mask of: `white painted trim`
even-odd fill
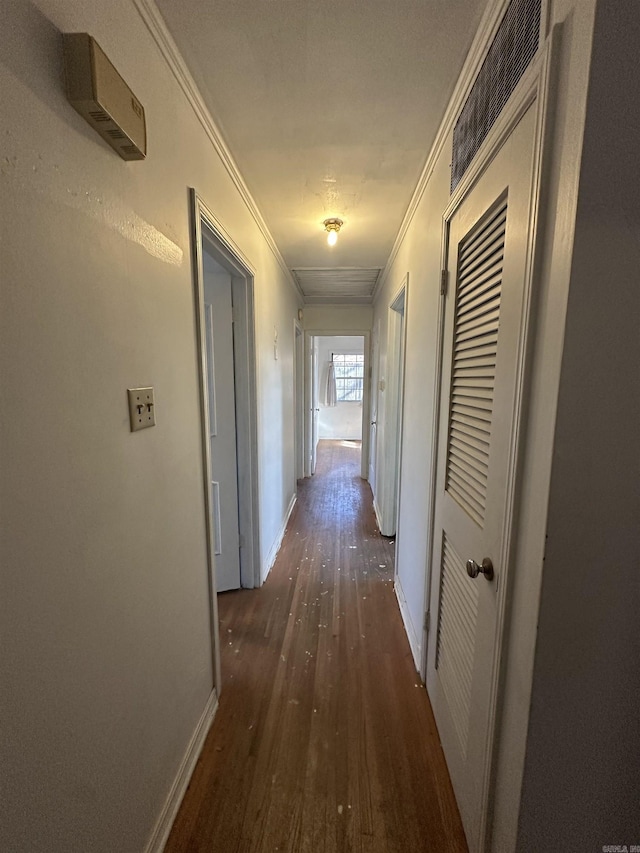
[[[312,340],[312,336],[305,331],[303,348],[304,350],[304,452],[304,474],[305,478],[312,476],[312,464],[313,422],[312,424],[314,402],[312,398],[313,365]]]
[[[373,292],[374,301],[384,285],[416,213],[439,157],[445,144],[448,140],[469,92],[473,85],[510,0],[492,0],[487,7],[475,36],[452,95],[427,158],[416,187],[410,201],[386,265],[379,277]]]
[[[144,853],[162,853],[198,760],[218,707],[218,698],[215,688],[210,694],[202,714],[197,724],[161,812]]]
[[[394,588],[405,630],[410,646],[415,667],[417,672],[420,673],[420,664],[422,656],[422,651],[420,642],[418,638],[419,634],[412,623],[406,599],[399,576],[396,573],[395,577]]]
[[[367,329],[328,330],[323,328],[305,328],[305,338],[310,342],[317,337],[360,337],[364,338],[364,365],[365,377],[369,376],[371,361],[371,331]],[[370,443],[369,426],[371,407],[371,386],[370,382],[365,381],[363,390],[362,415],[361,478],[368,481]],[[305,386],[308,381],[308,388],[305,388],[305,400],[311,399],[311,377],[309,369],[305,376]],[[309,443],[305,448],[305,466],[307,458],[310,454],[310,445],[311,441],[309,429],[304,433]],[[308,408],[311,417],[311,401]],[[305,477],[308,471],[305,467]]]
[[[303,294],[280,252],[253,197],[248,188],[223,137],[212,116],[158,8],[153,0],[132,0],[155,42],[162,56],[170,69],[206,133],[228,174],[277,261],[298,299],[304,301]]]
[[[433,540],[435,524],[435,508],[437,484],[437,468],[439,433],[442,373],[446,296],[440,292],[438,307],[438,322],[436,340],[435,378],[432,401],[432,437],[430,455],[429,502],[431,509],[427,523],[426,561],[424,599],[423,611],[431,612],[431,597]],[[440,270],[446,270],[448,266],[449,240],[449,229],[447,220],[443,216],[442,223],[441,254]],[[420,673],[425,685],[427,682],[427,676],[429,641],[429,635],[425,624],[423,628],[422,657]],[[451,282],[447,279],[447,287],[451,286]]]
[[[286,529],[297,500],[297,495],[294,493],[292,497],[278,535],[269,552],[262,575],[261,580],[264,583],[275,562],[282,544]]]
[[[388,304],[387,358],[386,371],[386,398],[384,404],[384,427],[382,433],[382,454],[384,461],[381,472],[376,472],[376,491],[381,497],[382,524],[381,531],[384,535],[397,535],[400,515],[400,476],[402,460],[402,446],[407,320],[409,281],[408,271]]]
[[[294,446],[295,450],[294,465],[294,478],[293,487],[296,492],[298,480],[305,477],[305,442],[304,438],[305,432],[305,389],[304,385],[305,367],[304,330],[298,319],[294,317],[293,326],[293,369],[294,405]]]
[[[203,451],[204,464],[208,479],[205,494],[207,534],[211,538],[211,509],[208,483],[211,479],[208,413],[209,409],[206,376],[206,342],[203,336],[204,327],[202,254],[203,250],[203,223],[207,232],[207,245],[231,276],[234,305],[234,361],[236,405],[240,418],[236,420],[238,452],[238,512],[241,541],[240,554],[241,585],[246,588],[257,587],[261,585],[260,556],[258,441],[254,306],[254,277],[250,263],[216,219],[195,190],[190,189],[195,291],[197,302],[196,308],[196,330],[201,376],[200,392],[203,415],[203,428],[207,436]],[[217,637],[217,606],[214,565],[211,557],[210,568],[212,599],[212,634]],[[219,678],[219,649],[217,654],[216,671]]]
[[[200,420],[203,485],[203,501],[209,597],[209,606],[212,664],[214,682],[213,687],[219,689],[221,682],[221,673],[215,567],[215,540],[212,515],[212,474],[210,437],[211,433],[209,396],[207,378],[207,354],[206,327],[204,305],[204,288],[202,219],[198,198],[194,190],[190,190],[191,243],[194,305],[198,374],[198,386],[200,409]]]

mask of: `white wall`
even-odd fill
[[[136,9],[126,0],[80,4],[71,0],[9,0],[0,10],[0,87],[3,114],[1,171],[2,367],[2,669],[2,848],[13,851],[141,851],[145,846],[212,689],[212,675],[187,187],[195,187],[255,268],[262,560],[276,543],[293,491],[292,324],[298,305],[296,294]],[[150,152],[145,163],[124,163],[69,106],[63,93],[62,31],[86,31],[93,34],[145,106]],[[125,389],[147,383],[156,387],[157,427],[130,434]],[[279,360],[273,358],[273,326],[280,328]]]
[[[308,305],[304,307],[303,324],[305,331],[311,332],[338,333],[343,332],[370,331],[372,327],[373,306],[364,304],[362,305]]]
[[[326,390],[328,371],[332,353],[345,353],[364,354],[364,338],[360,336],[325,336],[318,338],[319,368],[320,377],[319,414],[319,438],[331,439],[362,440],[362,403],[346,402],[339,402],[333,407],[326,405]]]
[[[640,844],[640,785],[638,781],[640,669],[640,633],[637,626],[640,609],[640,494],[638,483],[640,452],[640,387],[638,383],[640,298],[640,177],[637,166],[640,102],[630,95],[640,86],[637,46],[640,39],[640,18],[635,0],[608,0],[599,3],[594,32],[594,42],[556,426],[530,727],[518,849],[522,851],[603,849],[604,845]]]
[[[560,41],[552,88],[552,109],[542,198],[544,207],[541,217],[545,248],[537,285],[535,339],[531,360],[529,403],[523,435],[528,439],[524,457],[515,573],[504,672],[504,697],[498,734],[497,779],[494,809],[492,851],[512,851],[517,843],[519,804],[523,775],[537,623],[537,605],[542,575],[554,429],[571,264],[575,214],[595,0],[553,0],[549,5],[550,22]],[[432,509],[429,488],[432,466],[433,417],[442,238],[442,215],[449,202],[451,132],[429,158],[422,187],[398,241],[374,304],[374,324],[380,321],[380,379],[385,380],[389,304],[405,276],[409,272],[403,449],[401,472],[401,524],[397,544],[397,591],[417,667],[424,658],[423,625],[428,559],[431,549],[428,521]],[[376,495],[384,488],[384,470],[377,471]],[[384,452],[378,440],[378,462]],[[526,846],[522,850],[540,850],[544,847]],[[542,735],[537,748],[544,750]],[[540,821],[540,811],[530,818]]]

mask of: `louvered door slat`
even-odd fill
[[[472,399],[474,405],[485,409],[491,411],[493,398],[493,386],[479,387],[474,387],[471,383],[463,385],[458,382],[456,385],[456,397],[467,398]],[[467,399],[467,404],[470,402]]]
[[[453,422],[451,431],[452,441],[457,440],[467,445],[476,455],[481,454],[486,459],[488,456],[488,442],[484,439],[479,438],[468,428],[462,430],[458,429],[459,425]]]
[[[500,293],[498,288],[494,287],[488,294],[474,305],[470,306],[465,310],[460,310],[458,325],[467,324],[480,317],[486,316],[495,310],[499,309],[500,297]]]
[[[493,376],[486,365],[477,366],[473,364],[458,366],[454,369],[454,379],[462,379],[466,377],[471,380],[479,381],[492,380]]]
[[[465,245],[460,247],[459,255],[463,260],[475,251],[477,247],[482,245],[484,234],[488,240],[494,233],[498,224],[504,221],[505,215],[505,208],[501,206],[496,208],[493,212],[488,215],[485,221],[485,227],[482,235],[471,235]]]
[[[476,408],[463,405],[463,400],[452,414],[452,421],[458,421],[464,424],[468,424],[482,430],[488,441],[490,422],[490,417]]]
[[[460,503],[464,500],[464,506],[470,517],[480,524],[483,518],[483,514],[486,498],[486,493],[480,493],[475,490],[467,478],[463,476],[461,477],[455,466],[453,464],[449,471],[449,479],[448,492]]]
[[[474,279],[484,275],[491,269],[496,258],[503,256],[503,244],[500,240],[500,235],[497,235],[487,244],[459,265],[459,273],[467,279]]]
[[[491,356],[482,355],[474,355],[467,352],[462,352],[460,358],[456,359],[454,366],[454,370],[462,369],[466,367],[480,369],[491,365],[493,360]]]
[[[466,324],[461,328],[456,336],[461,342],[465,342],[471,339],[476,341],[482,337],[487,336],[488,340],[484,343],[488,346],[495,343],[497,339],[498,313],[496,310],[492,315],[481,318],[476,322],[472,324]]]
[[[499,328],[502,273],[506,228],[507,205],[506,200],[487,216],[461,241],[458,254],[455,313],[453,321],[453,346],[446,479],[445,489],[481,527],[485,514],[498,333]]]
[[[452,448],[451,461],[451,475],[456,474],[459,483],[464,484],[480,503],[483,503],[486,497],[486,487],[479,472],[468,463],[466,459],[462,458]]]
[[[473,275],[473,271],[486,265],[487,259],[495,254],[502,254],[503,248],[502,234],[506,217],[505,215],[501,215],[488,224],[483,231],[481,239],[472,242],[468,250],[463,247],[459,257],[459,268],[460,274],[466,277]]]
[[[460,341],[459,346],[460,354],[465,353],[466,350],[475,350],[480,346],[487,347],[491,342],[493,336],[494,343],[497,342],[497,330],[494,336],[487,335],[483,341],[477,340],[472,337],[468,340]]]
[[[451,443],[458,448],[460,453],[464,452],[479,465],[486,466],[488,454],[486,449],[482,450],[474,444],[470,443],[474,439],[469,439],[464,434],[461,438],[460,435],[456,430],[452,430],[452,434]]]
[[[462,751],[466,753],[468,735],[473,665],[478,607],[478,585],[469,579],[462,560],[443,531],[442,556],[436,656],[436,665]]]
[[[465,295],[461,295],[458,302],[459,310],[461,315],[467,310],[491,297],[491,292],[496,286],[500,287],[500,275],[494,272],[486,276],[480,281],[477,281],[474,290],[468,291]]]
[[[442,586],[445,596],[449,598],[450,608],[449,616],[440,627],[443,634],[450,632],[450,636],[459,637],[464,644],[471,644],[474,636],[473,624],[474,612],[472,601],[466,597],[461,589],[462,584],[456,583],[463,578],[452,579],[451,572],[447,572],[443,580]],[[470,678],[472,667],[472,661],[461,657],[456,668]]]

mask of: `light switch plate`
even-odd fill
[[[128,394],[130,421],[131,431],[136,431],[150,427],[155,425],[155,408],[154,391],[153,387],[128,389]]]

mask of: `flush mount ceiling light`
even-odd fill
[[[330,246],[336,245],[338,233],[343,224],[342,220],[338,218],[330,218],[325,220],[323,224],[325,229],[328,233],[327,241]]]

